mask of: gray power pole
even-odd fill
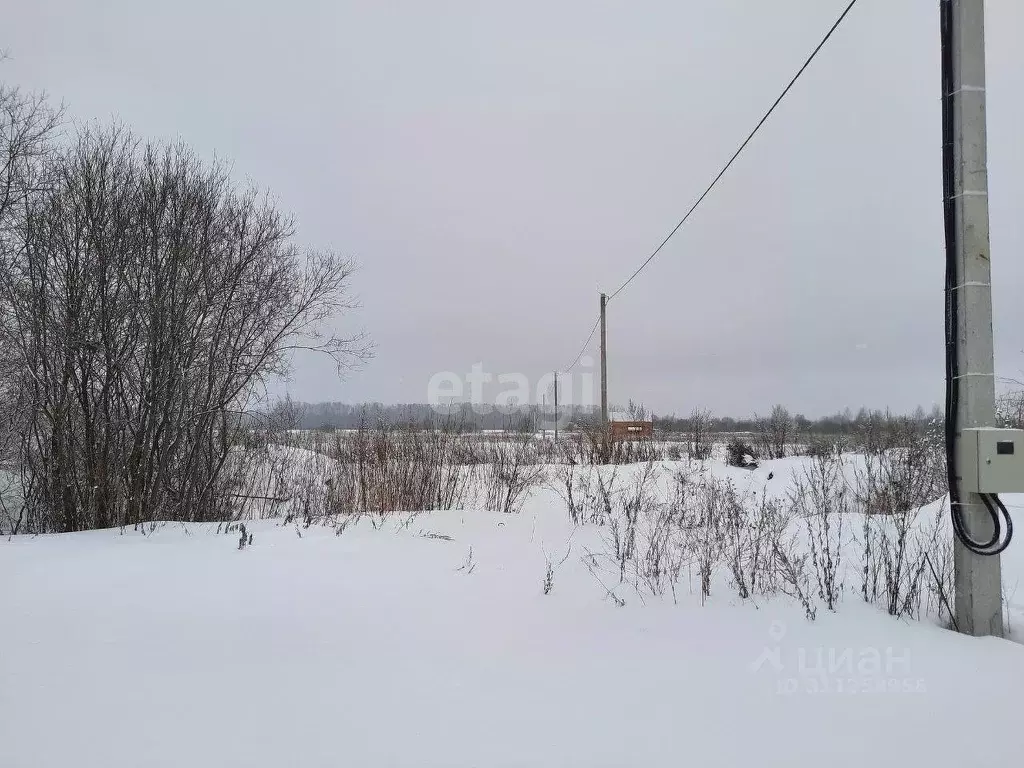
[[[606,321],[606,308],[607,298],[605,294],[601,292],[600,297],[600,345],[601,409],[602,427],[606,441],[608,436],[609,424],[607,389]]]
[[[944,40],[952,92],[943,95],[952,114],[952,208],[954,216],[956,275],[955,297],[958,319],[956,347],[959,363],[959,394],[956,412],[956,452],[958,456],[963,428],[993,426],[995,391],[993,353],[986,134],[984,0],[941,0],[944,17]],[[955,587],[955,610],[959,631],[969,634],[1003,636],[1000,556],[974,554],[956,538],[954,545]],[[994,528],[980,494],[963,492],[960,499],[968,532],[977,540],[987,540]]]
[[[558,373],[557,370],[554,374],[554,440],[557,445],[558,439],[558,421],[559,417],[558,408]]]

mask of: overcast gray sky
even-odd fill
[[[184,139],[203,154],[231,159],[238,173],[270,188],[299,221],[302,240],[353,255],[363,265],[354,285],[364,307],[345,327],[365,327],[377,344],[377,358],[342,383],[321,360],[299,358],[289,392],[301,400],[422,402],[434,372],[468,373],[475,362],[491,373],[520,372],[532,379],[572,361],[595,319],[599,290],[613,291],[654,248],[716,173],[845,5],[845,0],[663,0],[644,2],[581,0],[356,0],[265,2],[6,0],[0,42],[13,56],[0,70],[5,81],[47,91],[78,119],[117,117],[141,135]],[[939,62],[937,0],[863,0],[713,194],[642,275],[608,307],[611,400],[639,399],[661,412],[686,412],[696,404],[739,415],[765,411],[775,401],[811,415],[862,405],[902,409],[940,401],[943,387]],[[1012,377],[1024,370],[1024,216],[1024,5],[1017,0],[990,0],[987,5],[991,216],[997,369]]]

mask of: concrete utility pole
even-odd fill
[[[956,296],[958,316],[957,352],[959,363],[959,396],[956,417],[956,452],[957,456],[964,427],[993,427],[995,391],[993,353],[986,134],[984,0],[941,0],[944,17],[944,43],[949,55],[946,66],[951,66],[952,93],[943,95],[952,111],[953,171],[952,192],[956,240]],[[954,543],[955,583],[955,608],[958,630],[971,635],[1003,636],[1000,556],[974,554],[957,538]],[[972,537],[984,541],[992,534],[992,522],[980,494],[963,492],[961,498],[966,526]]]
[[[554,440],[556,444],[558,440],[558,421],[559,417],[558,410],[558,373],[557,370],[554,374]]]
[[[600,351],[601,361],[600,366],[601,388],[601,410],[602,426],[606,440],[608,435],[609,425],[608,410],[607,387],[606,323],[606,309],[607,297],[604,293],[600,293]]]

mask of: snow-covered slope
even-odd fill
[[[622,590],[618,606],[583,560],[602,546],[602,530],[570,527],[552,492],[540,491],[516,517],[472,510],[393,518],[377,530],[367,519],[337,535],[331,527],[253,523],[253,545],[239,552],[237,533],[216,533],[216,527],[165,525],[148,534],[103,531],[0,542],[0,764],[5,768],[135,768],[139,766],[359,766],[552,766],[910,766],[1017,765],[1023,750],[1016,735],[1024,693],[1024,647],[1008,641],[965,638],[929,622],[898,621],[852,597],[811,624],[788,598],[745,601],[719,589],[705,605],[684,586],[675,601]],[[1006,562],[1010,588],[1019,574],[1021,542]],[[542,589],[549,560],[554,571],[549,595]],[[992,733],[995,741],[968,741]]]

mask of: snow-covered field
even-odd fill
[[[339,533],[331,526],[262,521],[250,524],[252,545],[238,551],[239,532],[218,533],[216,526],[161,525],[146,533],[113,530],[0,541],[0,765],[4,768],[182,766],[441,766],[910,766],[1017,765],[1024,752],[1016,731],[1024,696],[1024,647],[1012,641],[968,638],[943,629],[933,619],[897,620],[860,600],[851,581],[837,612],[820,609],[814,622],[787,596],[741,599],[720,582],[703,605],[692,573],[683,573],[674,598],[618,584],[587,555],[607,550],[607,527],[573,527],[555,491],[535,489],[518,516],[471,510],[395,516],[376,526],[366,518]],[[1024,622],[1024,596],[1014,589],[1024,570],[1024,540],[1003,556],[1013,629]],[[759,485],[774,471],[774,493],[782,492],[795,461],[767,462],[753,474],[714,465],[713,472]],[[548,595],[543,587],[549,561],[553,569]]]

